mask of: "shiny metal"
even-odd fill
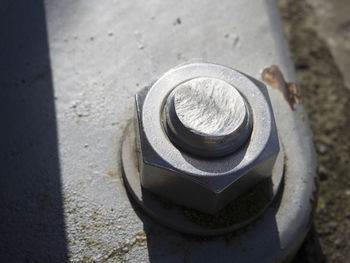
[[[246,104],[244,99],[236,89],[236,88],[226,82],[216,78],[198,77],[182,83],[175,88],[168,97],[165,107],[165,128],[171,140],[181,149],[197,155],[209,157],[218,157],[229,154],[236,150],[245,143],[251,132],[251,119],[249,109]]]
[[[142,89],[136,96],[137,123],[139,166],[141,183],[144,188],[152,192],[169,199],[177,204],[196,209],[206,213],[215,213],[236,198],[265,178],[271,177],[273,168],[280,149],[278,137],[273,114],[266,88],[264,84],[230,68],[215,64],[198,62],[181,66],[167,72],[149,88]],[[175,146],[169,139],[163,128],[163,107],[168,96],[178,85],[203,76],[212,79],[219,79],[236,89],[245,99],[251,110],[253,123],[253,130],[251,135],[244,145],[236,151],[221,157],[205,159],[184,151]]]

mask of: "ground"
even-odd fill
[[[290,45],[291,53],[296,69],[297,77],[308,114],[318,158],[319,186],[319,198],[314,223],[314,227],[296,258],[293,262],[350,262],[350,115],[347,110],[350,100],[350,2],[346,0],[331,1],[327,0],[278,0],[285,28],[285,32]]]

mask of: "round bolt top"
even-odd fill
[[[198,77],[179,84],[170,94],[167,99],[164,111],[165,115],[165,129],[171,141],[180,148],[191,153],[207,157],[219,157],[230,153],[238,149],[247,139],[251,132],[251,119],[249,109],[246,104],[245,100],[235,87],[224,81],[216,78],[202,77]]]

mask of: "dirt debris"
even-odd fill
[[[314,263],[319,262],[350,262],[350,215],[350,195],[346,194],[350,187],[350,115],[347,108],[350,101],[350,92],[347,88],[338,63],[333,55],[330,47],[319,31],[320,16],[315,15],[316,8],[324,8],[324,5],[314,5],[315,0],[278,0],[292,57],[296,68],[297,78],[303,95],[304,103],[309,118],[317,152],[319,171],[319,198],[314,221],[315,231],[311,231],[294,262]],[[336,8],[328,12],[337,12],[342,11]]]

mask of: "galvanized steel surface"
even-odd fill
[[[149,84],[169,68],[194,58],[200,58],[239,69],[258,79],[263,69],[274,64],[279,66],[287,81],[295,81],[295,76],[282,30],[275,1],[221,1],[219,5],[213,1],[123,1],[125,2],[65,1],[27,2],[5,1],[1,9],[1,29],[5,41],[0,52],[3,59],[1,106],[5,121],[1,135],[3,175],[0,180],[1,236],[1,258],[3,262],[27,261],[62,262],[68,259],[73,262],[85,261],[172,262],[186,261],[197,262],[257,262],[276,262],[289,257],[300,245],[309,227],[315,200],[315,161],[309,128],[299,115],[305,115],[302,105],[295,105],[296,111],[292,110],[279,91],[269,87],[268,91],[276,114],[276,121],[287,158],[284,191],[281,202],[266,211],[267,218],[275,216],[273,221],[259,220],[254,226],[242,233],[204,240],[179,234],[158,225],[130,204],[121,179],[119,156],[121,137],[127,123],[133,116],[133,96],[142,87]],[[274,229],[267,233],[265,229]]]

